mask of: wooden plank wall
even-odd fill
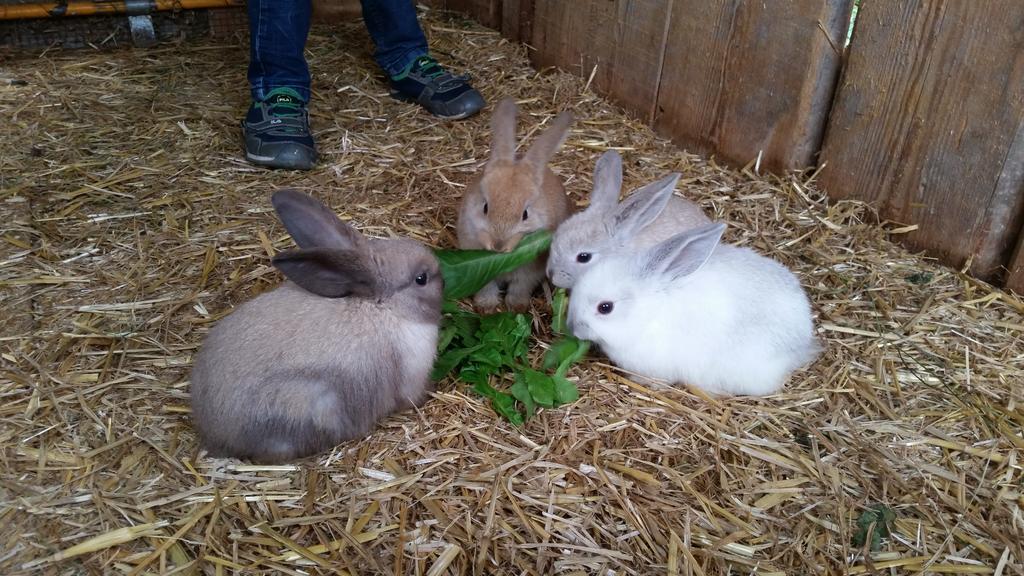
[[[775,172],[812,166],[820,146],[841,62],[841,50],[853,4],[852,0],[790,0],[785,2],[728,0],[675,0],[671,14],[654,128],[691,150],[715,155],[739,166],[761,156],[761,166]]]
[[[1014,291],[1019,294],[1024,295],[1024,228],[1022,228],[1019,234],[1016,248],[1007,267],[1008,268],[1005,283],[1006,287]]]
[[[759,158],[761,170],[784,171],[822,165],[821,184],[831,197],[863,199],[877,208],[881,218],[919,226],[903,239],[912,249],[923,249],[956,268],[970,261],[971,273],[988,280],[1004,279],[1014,291],[1024,291],[1024,0],[863,0],[850,47],[844,47],[853,0],[427,0],[431,6],[464,11],[509,38],[529,44],[535,67],[556,66],[591,80],[591,86],[687,148],[739,166]]]
[[[841,45],[846,32],[853,0],[792,0],[768,2],[728,0],[458,0],[469,14],[501,15],[499,26],[505,36],[531,44],[535,67],[556,66],[591,80],[591,86],[690,150],[713,154],[729,163],[744,165],[760,156],[763,168],[779,170],[811,167],[821,141],[841,59]],[[456,0],[431,0],[433,6],[455,9]]]
[[[502,20],[500,29],[504,37],[520,42],[532,42],[532,25],[534,14],[534,0],[501,0],[501,6]]]
[[[997,277],[1013,252],[1024,215],[1024,5],[1020,0],[866,2],[860,11],[822,154],[821,184],[832,198],[858,198],[875,204],[881,218],[920,226],[905,238],[911,248],[925,250],[955,267],[961,267],[972,257],[971,273],[986,279]]]
[[[564,2],[556,0],[534,0],[534,14],[532,28],[533,63],[538,67],[556,66],[590,79],[593,90],[606,95],[645,121],[652,122],[655,115],[671,1],[649,0],[592,1]]]

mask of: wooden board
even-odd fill
[[[1008,264],[1005,284],[1006,288],[1015,292],[1019,295],[1024,296],[1024,229],[1020,229],[1018,236],[1017,246]]]
[[[531,53],[536,67],[555,66],[591,80],[591,88],[616,102],[647,122],[653,119],[661,73],[667,24],[673,1],[645,0],[580,0],[571,2],[556,0],[533,0],[532,45],[536,50]]]
[[[744,165],[761,155],[761,168],[778,171],[812,166],[822,139],[841,61],[840,52],[852,8],[852,0],[793,0],[783,1],[709,0],[674,0],[658,97],[655,128],[689,150],[714,155],[736,165]]]
[[[1024,207],[1024,3],[1019,0],[935,0],[912,2],[865,2],[857,19],[849,57],[831,118],[821,158],[828,164],[821,172],[822,187],[834,198],[858,198],[874,204],[881,218],[920,226],[905,238],[908,246],[924,250],[957,268],[973,256],[972,273],[984,278],[995,278],[1008,261],[1020,231]]]
[[[532,42],[532,26],[534,14],[534,0],[502,0],[501,5],[502,14],[501,31],[503,36],[514,41],[528,43]]]
[[[362,8],[360,0],[312,0],[312,21],[315,23],[332,23],[356,20],[362,18]]]

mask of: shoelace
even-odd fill
[[[469,80],[469,75],[461,75],[457,76],[446,70],[435,60],[429,56],[422,56],[415,61],[414,70],[433,81],[436,82],[439,88],[443,88],[456,83],[465,82]]]
[[[273,117],[296,117],[301,116],[302,112],[301,104],[294,99],[288,96],[278,96],[267,101],[269,115]]]
[[[309,130],[306,124],[306,112],[302,101],[287,93],[272,94],[259,105],[263,106],[265,111],[265,120],[249,127],[257,133],[278,134],[301,134]]]
[[[438,62],[431,57],[427,56],[422,56],[416,61],[420,72],[430,78],[435,78],[445,73],[445,70],[440,66]]]

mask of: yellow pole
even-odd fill
[[[126,14],[128,9],[124,0],[115,0],[92,1],[88,0],[69,0],[65,2],[57,2],[51,1],[32,4],[10,4],[0,5],[0,20],[36,19],[43,18],[57,18],[77,16]],[[245,6],[245,0],[150,0],[151,11],[221,8]]]

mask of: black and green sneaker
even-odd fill
[[[317,159],[317,154],[314,141],[310,131],[306,103],[295,90],[288,88],[276,88],[269,92],[263,101],[253,103],[242,123],[242,129],[247,160],[255,164],[275,168],[298,169],[308,170],[314,167]]]
[[[390,77],[392,97],[406,101],[418,103],[435,116],[447,119],[461,119],[471,116],[484,107],[485,102],[481,94],[469,84],[470,77],[465,75],[454,75],[447,71],[430,56],[421,56],[408,65],[399,75]]]

